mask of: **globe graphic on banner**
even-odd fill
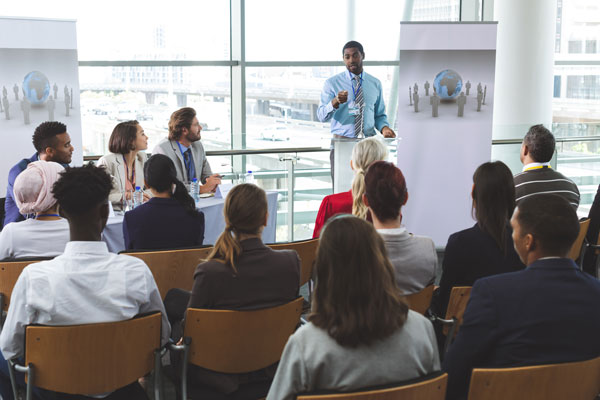
[[[456,71],[450,69],[446,69],[438,73],[435,78],[433,84],[436,91],[439,97],[447,100],[455,98],[456,96],[460,94],[463,85],[462,78]]]
[[[25,76],[23,83],[23,87],[26,96],[30,103],[36,105],[43,104],[47,100],[50,93],[50,84],[46,76],[42,73],[38,71],[32,71]]]

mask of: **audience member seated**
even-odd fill
[[[67,126],[59,122],[44,122],[35,129],[32,139],[36,152],[31,158],[23,159],[9,170],[8,181],[6,196],[4,226],[11,222],[23,221],[26,217],[20,213],[14,199],[13,188],[16,177],[25,170],[28,164],[39,160],[48,161],[53,161],[61,164],[66,168],[71,161],[73,150],[70,137],[67,131]]]
[[[571,180],[555,170],[549,165],[555,151],[555,139],[552,133],[541,124],[531,127],[525,136],[521,148],[520,155],[520,159],[524,166],[522,172],[514,176],[514,181],[516,189],[516,200],[517,204],[523,199],[535,194],[543,193],[548,194],[553,193],[562,196],[577,210],[580,200],[580,194],[576,184]]]
[[[499,368],[581,361],[600,356],[600,307],[600,282],[579,270],[577,266],[567,255],[579,232],[579,225],[576,213],[565,198],[555,195],[536,195],[522,200],[516,208],[511,220],[515,248],[521,259],[528,266],[525,270],[480,279],[474,284],[461,328],[444,361],[443,368],[449,375],[447,399],[456,399],[466,395],[472,368]]]
[[[343,192],[330,195],[324,197],[321,204],[316,218],[313,238],[318,238],[322,228],[328,219],[337,214],[353,214],[363,218],[367,218],[367,208],[364,204],[362,199],[364,192],[364,176],[369,165],[376,161],[386,160],[388,156],[388,151],[386,145],[379,139],[375,137],[371,137],[363,140],[356,144],[353,149],[350,164],[355,174],[351,190],[347,192]]]
[[[194,200],[189,194],[182,182],[177,179],[175,168],[172,161],[166,156],[159,154],[151,156],[144,166],[144,177],[147,187],[153,196],[149,201],[131,211],[126,212],[123,221],[123,230],[126,249],[165,249],[198,246],[202,245],[205,225],[204,220],[204,214],[196,209]]]
[[[371,213],[373,224],[377,231],[383,238],[389,259],[395,270],[396,282],[400,291],[404,295],[412,294],[420,291],[434,282],[436,276],[437,260],[437,255],[434,244],[431,238],[414,235],[408,232],[402,224],[401,208],[408,201],[408,194],[405,179],[401,171],[390,162],[379,161],[372,164],[368,169],[364,179],[365,184],[364,203]]]
[[[221,182],[221,178],[219,174],[213,174],[205,153],[203,145],[200,141],[202,127],[196,116],[196,111],[192,108],[188,107],[184,107],[172,113],[168,126],[169,131],[167,139],[163,139],[153,149],[153,154],[163,154],[169,157],[174,163],[177,173],[177,178],[183,182],[190,182],[196,178],[200,184],[199,189],[199,193],[205,193],[214,192],[216,188]]]
[[[226,226],[225,230],[217,240],[213,250],[205,261],[198,266],[194,274],[194,285],[191,293],[176,289],[168,292],[165,303],[171,320],[183,319],[185,312],[185,303],[190,308],[237,310],[250,310],[274,307],[291,301],[299,296],[300,262],[296,252],[289,250],[273,250],[263,244],[261,235],[268,218],[268,206],[265,192],[254,184],[241,184],[232,188],[225,200],[224,211]],[[226,394],[236,391],[241,383],[268,381],[272,379],[276,369],[275,365],[262,370],[246,374],[226,374],[218,373],[190,365],[187,382],[209,386]],[[181,335],[174,331],[174,338],[178,339]]]
[[[8,259],[28,257],[52,257],[63,253],[66,244],[69,240],[69,226],[67,220],[60,217],[58,213],[58,205],[51,191],[53,184],[59,179],[59,173],[65,170],[60,164],[54,162],[36,161],[28,164],[27,169],[16,178],[14,185],[14,198],[20,213],[24,215],[34,214],[35,218],[8,224],[0,233],[0,259]]]
[[[511,171],[504,163],[497,161],[484,163],[477,168],[473,176],[472,201],[472,211],[477,222],[473,227],[455,233],[450,235],[445,250],[442,266],[442,274],[439,288],[434,295],[432,308],[436,314],[444,317],[447,307],[451,291],[454,286],[472,286],[476,280],[487,276],[519,270],[525,268],[514,249],[509,221],[515,206],[514,185]]]
[[[169,339],[170,329],[158,289],[150,271],[143,261],[133,257],[109,253],[105,243],[101,241],[101,234],[107,220],[109,211],[108,198],[112,185],[110,176],[102,169],[91,165],[67,169],[53,187],[53,193],[58,202],[62,214],[67,218],[70,229],[70,239],[63,254],[49,261],[32,264],[25,268],[19,277],[13,290],[7,317],[0,335],[0,348],[3,356],[0,360],[0,394],[4,400],[13,399],[6,359],[22,358],[24,354],[25,327],[31,324],[54,325],[72,325],[119,321],[130,319],[138,314],[159,311],[163,314],[162,330],[162,345]],[[111,399],[115,398],[140,399],[146,398],[144,390],[135,382],[118,390],[106,398]],[[37,399],[74,398],[69,395],[51,393],[34,388]],[[17,380],[20,386],[25,386],[23,374],[17,372]]]
[[[353,216],[343,215],[331,219],[324,228],[320,239],[315,266],[317,283],[313,297],[313,306],[309,324],[300,327],[288,340],[267,398],[269,400],[293,400],[300,393],[328,390],[347,392],[366,387],[394,383],[424,376],[440,369],[439,357],[432,324],[423,316],[410,310],[402,300],[394,278],[394,270],[387,257],[384,242],[369,222]]]
[[[144,165],[147,159],[147,154],[142,151],[147,149],[147,145],[148,139],[138,121],[134,120],[119,123],[114,128],[109,140],[109,149],[110,153],[101,157],[98,162],[98,166],[104,167],[109,174],[113,177],[113,186],[109,198],[115,210],[122,210],[124,201],[131,200],[136,187],[144,188]],[[144,192],[144,201],[148,200],[149,196]]]

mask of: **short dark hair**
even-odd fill
[[[546,254],[563,256],[567,254],[578,236],[580,227],[577,215],[575,211],[569,202],[561,196],[554,194],[537,194],[521,200],[517,206],[518,213],[516,218],[521,228],[521,235],[531,234]]]
[[[356,41],[348,41],[344,46],[342,50],[342,54],[344,54],[344,51],[348,48],[357,48],[363,56],[365,55],[362,44]]]
[[[363,345],[368,345],[388,337],[403,327],[408,314],[408,307],[403,301],[396,283],[395,272],[388,258],[384,242],[371,223],[357,217],[345,214],[332,217],[326,224],[320,237],[315,266],[317,284],[314,292],[312,313],[309,319],[314,325],[324,330],[341,346],[353,348]]]
[[[405,179],[400,169],[396,167],[393,163],[382,161],[378,161],[369,166],[365,178],[365,192],[370,208],[379,220],[384,221],[393,220],[399,217],[401,207],[405,202],[407,198],[407,188]]]
[[[110,177],[104,168],[95,166],[91,164],[84,165],[86,166],[68,168],[63,172],[57,182],[54,183],[52,191],[59,205],[60,209],[64,210],[68,215],[84,215],[95,207],[108,201],[108,196],[112,188],[112,182]]]
[[[183,134],[183,128],[190,129],[193,120],[196,115],[196,111],[192,108],[188,107],[184,107],[172,113],[170,119],[168,126],[169,130],[168,139],[171,140],[179,140]]]
[[[32,141],[35,148],[38,153],[39,154],[43,153],[47,147],[53,147],[56,143],[56,135],[62,134],[67,132],[67,126],[61,122],[53,121],[47,121],[42,123],[36,128],[32,137]]]
[[[527,147],[532,159],[539,163],[549,162],[554,154],[555,146],[555,139],[552,133],[541,124],[531,126],[523,140],[523,142]]]
[[[136,120],[132,120],[128,121],[122,122],[115,126],[110,137],[108,146],[111,153],[122,154],[127,154],[134,149],[134,143],[137,137],[137,128],[140,123]]]

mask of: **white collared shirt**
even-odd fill
[[[406,232],[406,228],[403,226],[402,226],[398,228],[386,228],[376,229],[377,232],[381,234],[397,235],[404,234],[402,233]]]
[[[127,320],[132,318],[138,314],[156,311],[162,312],[162,326],[161,335],[163,344],[167,343],[170,333],[170,327],[159,291],[150,270],[144,262],[131,256],[109,253],[105,242],[67,242],[64,254],[48,261],[44,261],[27,266],[20,275],[12,293],[7,317],[0,336],[0,348],[5,359],[24,355],[24,339],[25,327],[30,324],[63,325],[86,324]]]
[[[535,162],[524,165],[524,166],[522,170],[523,172],[531,169],[535,169],[545,167],[545,166],[550,167],[550,162],[538,163],[539,162]]]

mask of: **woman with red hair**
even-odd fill
[[[433,241],[428,237],[413,235],[402,224],[401,207],[405,205],[408,199],[408,193],[405,179],[401,171],[393,163],[379,161],[372,164],[367,171],[365,178],[365,187],[364,202],[370,210],[374,226],[383,239],[391,262],[395,271],[396,282],[403,295],[407,295],[418,292],[428,285],[432,284],[436,276],[437,260],[437,255]]]

